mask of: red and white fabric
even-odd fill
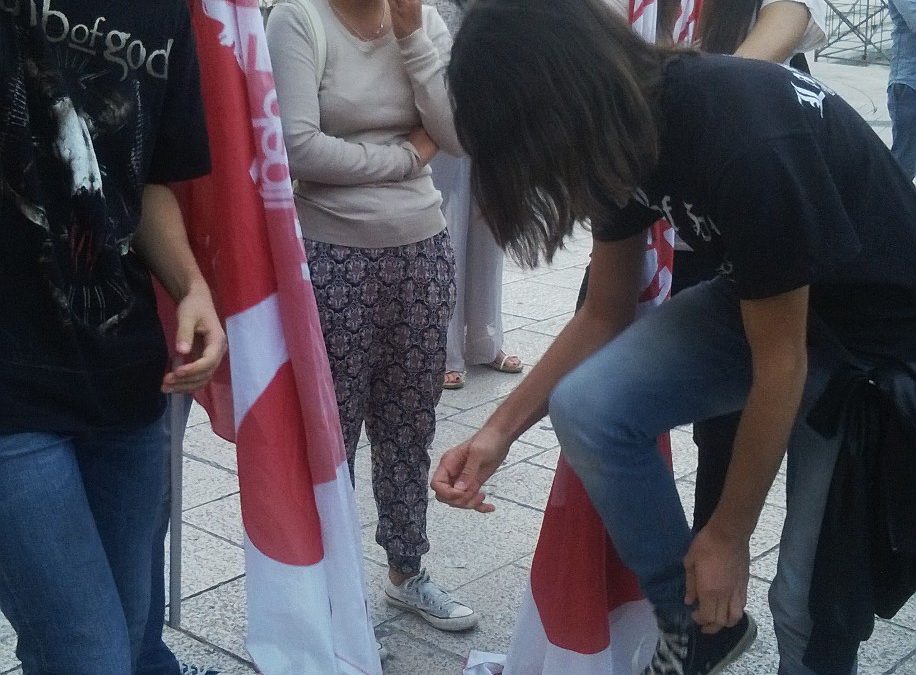
[[[673,30],[673,39],[676,44],[693,44],[695,33],[700,18],[701,0],[682,0],[679,11]]]
[[[650,603],[642,598],[636,577],[622,564],[584,488],[561,454],[533,561],[530,579],[502,673],[508,675],[628,675],[646,666],[654,650],[658,631]],[[648,234],[639,312],[644,312],[670,296],[674,249],[674,230],[662,219],[651,228]],[[655,41],[658,10],[656,0],[630,0],[630,20],[635,29],[648,41]],[[689,41],[699,8],[699,0],[683,0],[676,36]],[[490,656],[475,658],[481,665],[465,672],[475,675],[501,672]],[[659,439],[659,451],[670,459],[670,442],[667,435]]]
[[[344,674],[381,674],[381,669],[367,606],[358,519],[343,448],[335,397],[295,210],[271,67],[257,0],[189,0],[201,64],[203,91],[214,166],[212,175],[179,188],[193,249],[212,289],[228,335],[229,355],[211,385],[197,398],[209,413],[214,432],[236,443],[245,540],[248,631],[246,648],[263,675]]]
[[[629,17],[630,23],[634,30],[649,42],[655,42],[657,29],[659,4],[656,0],[629,0]]]

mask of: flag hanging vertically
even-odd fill
[[[673,30],[673,41],[677,44],[692,44],[694,40],[695,31],[699,22],[701,5],[701,0],[682,0],[680,6],[678,15]]]
[[[503,673],[509,675],[630,675],[646,666],[655,648],[657,630],[652,608],[641,596],[637,579],[621,562],[581,483],[561,454],[531,569],[530,586],[525,595]],[[665,300],[670,295],[674,249],[674,230],[662,219],[649,229],[643,273],[643,287],[638,314]],[[646,40],[655,41],[660,16],[657,0],[629,0],[629,18],[632,26]],[[674,42],[690,41],[701,0],[682,0],[674,29]],[[670,442],[667,435],[659,439],[659,451],[670,458]]]
[[[215,433],[236,442],[246,556],[248,651],[263,675],[379,674],[381,669],[366,602],[358,519],[343,448],[335,396],[296,215],[269,57],[257,0],[190,0],[201,67],[203,92],[214,167],[212,175],[178,188],[192,246],[226,325],[230,354],[211,384],[197,398],[208,411]]]

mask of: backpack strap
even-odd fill
[[[315,53],[316,71],[316,80],[319,87],[325,71],[328,51],[327,38],[323,20],[315,4],[310,0],[280,0],[285,3],[298,6],[302,10],[313,39],[313,48]],[[273,6],[266,8],[264,13],[265,27],[268,20]]]

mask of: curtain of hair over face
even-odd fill
[[[600,215],[603,203],[625,200],[657,161],[658,133],[649,94],[660,80],[666,52],[644,42],[600,0],[480,0],[472,5],[454,44],[448,75],[455,106],[458,135],[474,163],[475,192],[497,240],[521,264],[536,265],[542,255],[549,261],[578,220]]]

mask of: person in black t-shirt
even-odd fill
[[[489,513],[481,485],[497,469],[515,438],[548,411],[567,459],[581,479],[624,562],[635,572],[655,609],[661,630],[657,650],[644,673],[716,673],[753,641],[754,625],[744,617],[749,570],[749,539],[788,445],[787,513],[777,574],[770,593],[783,675],[812,673],[802,662],[811,628],[807,601],[816,544],[839,443],[818,435],[806,422],[807,412],[847,354],[907,373],[916,362],[916,190],[870,127],[834,92],[809,76],[773,63],[665,49],[644,43],[599,0],[481,0],[472,7],[455,42],[449,73],[458,133],[475,166],[479,201],[498,241],[525,264],[551,258],[578,221],[590,218],[593,235],[592,271],[585,304],[525,380],[472,439],[446,452],[432,480],[440,501]],[[676,426],[744,408],[721,500],[705,528],[692,537],[669,470],[656,450],[656,436]],[[689,246],[716,259],[719,277],[686,290],[633,323],[648,226],[661,215],[669,220]]]
[[[804,53],[825,43],[826,37],[824,31],[827,8],[821,0],[764,1],[760,0],[705,0],[697,29],[697,45],[705,52],[734,54],[744,57],[787,63],[810,75]],[[723,485],[740,416],[740,410],[729,414],[695,422],[693,426],[693,437],[698,449],[698,460],[692,530],[698,532],[708,521],[717,503]],[[676,241],[671,292],[676,293],[699,282],[714,278],[717,274],[715,262],[709,264],[680,241]],[[582,305],[587,288],[589,271],[586,267],[577,307]],[[680,2],[670,3],[668,13],[680,11]]]
[[[120,675],[134,671],[149,605],[153,527],[162,490],[164,429],[161,419],[165,392],[191,391],[208,381],[225,351],[225,339],[208,289],[193,258],[175,197],[165,184],[201,176],[209,172],[209,156],[188,7],[184,0],[156,0],[132,4],[102,0],[7,0],[0,7],[0,501],[0,607],[15,629],[24,673]],[[157,315],[150,273],[154,274],[177,303],[176,351],[186,362],[167,372],[167,345]]]

